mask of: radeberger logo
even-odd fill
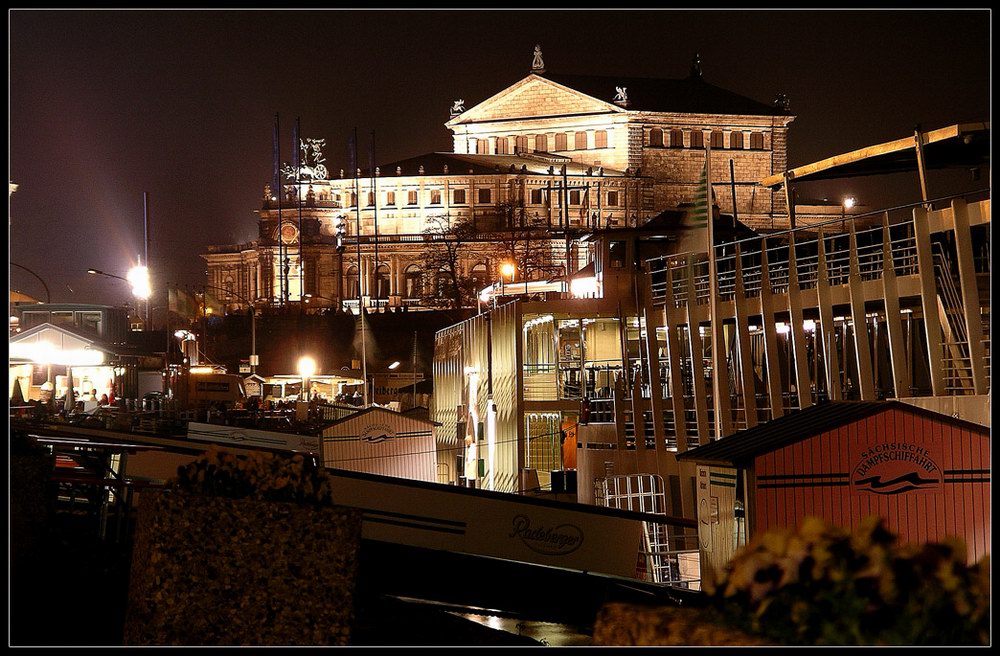
[[[530,519],[523,514],[513,517],[512,530],[508,537],[512,538],[517,537],[529,548],[538,553],[546,555],[567,555],[575,551],[583,544],[583,531],[578,527],[571,524],[564,524],[554,527],[546,527],[541,525],[533,526]]]
[[[851,475],[852,488],[857,492],[869,492],[882,495],[894,495],[917,491],[929,491],[936,490],[942,485],[942,472],[928,448],[916,444],[900,442],[887,442],[871,446],[861,453]]]

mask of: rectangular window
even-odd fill
[[[730,135],[730,149],[743,149],[743,133],[734,131]]]
[[[704,133],[700,130],[691,131],[690,146],[692,148],[697,148],[699,149],[704,148]]]
[[[570,190],[569,201],[571,205],[579,205],[581,197],[581,192],[578,190]]]
[[[752,132],[750,135],[750,148],[754,150],[764,150],[764,134],[760,132]]]
[[[713,131],[711,134],[711,147],[714,148],[720,149],[724,148],[724,134],[720,131]]]
[[[603,130],[599,130],[595,132],[595,148],[608,148],[607,131]]]
[[[481,138],[476,140],[476,150],[477,154],[489,154],[489,142],[487,138]]]
[[[575,150],[583,150],[587,149],[587,132],[580,131],[575,133]]]
[[[480,188],[478,191],[478,203],[483,204],[487,204],[492,202],[492,196],[490,188]]]
[[[396,203],[396,196],[394,191],[389,191],[386,195],[386,204],[393,207]]]
[[[453,204],[466,204],[466,190],[461,188],[459,189],[453,189]]]
[[[435,205],[441,205],[441,190],[433,189],[430,193],[430,204]]]
[[[530,189],[530,203],[536,205],[541,205],[543,201],[543,196],[542,189]]]
[[[609,246],[609,262],[611,268],[623,268],[625,264],[625,255],[626,245],[624,241],[612,241]]]
[[[555,136],[555,151],[563,151],[567,150],[567,135],[564,133],[557,133]]]
[[[607,196],[607,206],[611,207],[615,207],[619,206],[619,191],[608,191]]]
[[[548,149],[548,140],[546,135],[536,135],[535,140],[535,151],[540,152],[546,152]]]
[[[375,201],[375,193],[371,191],[367,193],[367,206],[370,207],[374,205]]]
[[[418,192],[415,190],[411,190],[407,192],[408,194],[408,205],[417,205],[418,201]]]

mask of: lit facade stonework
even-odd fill
[[[462,257],[460,273],[484,287],[498,280],[498,260],[490,251],[513,213],[544,226],[552,236],[549,245],[557,273],[574,272],[589,262],[587,253],[577,248],[573,238],[595,228],[638,227],[660,212],[692,204],[705,161],[705,145],[713,145],[712,172],[716,200],[724,213],[732,212],[732,184],[729,173],[732,159],[739,220],[752,227],[781,228],[788,225],[782,196],[757,186],[756,182],[786,167],[787,128],[793,117],[783,110],[733,94],[704,82],[697,68],[683,81],[546,74],[538,65],[526,78],[466,110],[463,101],[456,101],[446,126],[453,132],[453,152],[428,154],[382,165],[374,171],[340,171],[340,177],[281,182],[281,191],[266,188],[259,216],[259,239],[249,243],[211,246],[204,255],[208,270],[207,285],[223,290],[221,299],[232,307],[245,306],[247,300],[271,304],[303,303],[306,307],[419,306],[445,305],[434,300],[435,272],[425,270],[429,225],[469,220],[482,235]],[[529,278],[552,277],[550,271],[526,273]]]

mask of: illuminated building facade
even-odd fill
[[[324,140],[303,139],[298,171],[286,166],[284,180],[267,186],[259,213],[259,238],[248,243],[213,246],[203,256],[208,264],[208,285],[231,292],[221,300],[236,308],[248,298],[266,304],[304,303],[304,307],[439,306],[437,273],[425,267],[428,222],[446,226],[465,220],[476,226],[475,247],[461,256],[460,274],[485,286],[498,279],[498,259],[490,253],[489,244],[513,239],[511,215],[544,227],[555,266],[550,270],[520,272],[518,278],[545,279],[586,265],[586,255],[573,250],[574,236],[593,229],[640,226],[663,211],[693,202],[709,144],[718,153],[713,162],[716,198],[723,212],[737,211],[740,221],[751,227],[775,228],[787,225],[783,195],[760,188],[755,182],[783,169],[786,162],[788,125],[793,119],[783,102],[767,105],[715,87],[704,80],[697,59],[688,78],[677,80],[547,74],[538,48],[528,76],[467,110],[460,99],[451,108],[452,153],[432,153],[378,166],[375,170],[340,171],[340,176],[328,176],[321,150]]]

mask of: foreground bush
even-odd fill
[[[300,454],[288,456],[262,452],[253,452],[245,456],[219,451],[213,447],[201,457],[178,469],[178,476],[170,482],[170,487],[174,490],[207,496],[218,496],[236,499],[247,498],[268,501],[303,503],[316,506],[333,506],[331,477],[326,470]]]
[[[807,518],[798,531],[773,531],[761,535],[743,549],[714,581],[706,579],[704,586],[720,616],[740,629],[788,645],[989,645],[989,557],[969,567],[965,562],[966,547],[958,540],[918,545],[900,545],[878,517],[872,517],[854,531],[832,526],[817,518]]]
[[[139,505],[123,644],[131,646],[296,646],[349,645],[351,634],[361,534],[361,511],[333,504],[329,474],[301,455],[287,456],[257,453],[246,456],[212,451],[179,470],[165,492],[142,493]]]

